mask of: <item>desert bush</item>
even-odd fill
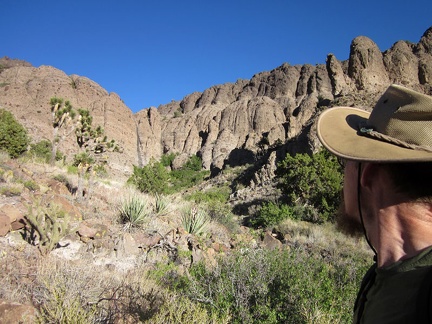
[[[298,154],[294,156],[287,155],[285,159],[279,164],[276,172],[279,182],[278,186],[287,198],[287,204],[291,206],[304,206],[313,207],[319,215],[319,219],[315,219],[312,214],[308,216],[313,221],[320,222],[333,220],[338,207],[339,207],[342,187],[342,177],[341,168],[337,162],[336,158],[325,150],[311,156],[307,154]],[[304,211],[310,212],[308,209]]]
[[[159,161],[153,159],[145,166],[141,168],[134,165],[133,175],[128,179],[128,183],[135,185],[141,192],[156,194],[168,194],[178,192],[184,189],[192,187],[202,181],[208,173],[208,171],[202,171],[202,162],[200,158],[196,156],[191,156],[185,164],[179,170],[168,171],[166,165],[171,162],[172,154]]]
[[[34,191],[39,189],[39,186],[35,181],[31,180],[25,180],[27,181],[23,181],[23,183],[24,187],[31,191]]]
[[[231,191],[229,187],[226,186],[222,187],[218,187],[212,188],[208,190],[203,191],[199,190],[194,192],[191,194],[186,196],[185,199],[193,202],[200,205],[207,213],[211,219],[223,225],[232,232],[235,232],[239,226],[238,222],[234,219],[235,217],[229,204],[227,203],[229,199]]]
[[[186,162],[180,169],[171,171],[169,175],[171,184],[170,191],[175,192],[181,191],[183,189],[192,187],[197,184],[203,181],[204,178],[208,175],[208,171],[202,171],[202,161],[200,157],[196,156],[191,156]]]
[[[203,233],[207,226],[209,222],[209,217],[205,211],[195,206],[193,206],[185,209],[182,213],[181,218],[181,222],[184,229],[189,233],[198,235]]]
[[[160,161],[164,167],[171,167],[172,163],[177,155],[178,154],[172,153],[168,154],[165,154],[161,157]]]
[[[250,220],[251,225],[256,228],[261,227],[265,228],[269,227],[274,226],[287,219],[299,220],[306,221],[313,223],[319,223],[322,221],[317,211],[314,207],[310,206],[302,206],[298,205],[292,206],[283,203],[265,202],[257,213],[257,215]]]
[[[152,318],[148,320],[148,323],[156,324],[175,323],[185,323],[196,324],[209,323],[220,324],[224,322],[216,318],[211,318],[204,307],[199,303],[194,302],[184,296],[170,293],[172,294],[167,295],[165,301],[158,311]]]
[[[94,163],[94,159],[93,158],[89,153],[85,152],[81,152],[79,153],[74,155],[72,165],[77,167],[91,165]]]
[[[148,201],[141,197],[137,195],[133,195],[126,198],[120,203],[119,209],[120,217],[121,222],[125,225],[125,229],[128,229],[142,225],[151,214],[151,210],[149,207]]]
[[[90,266],[87,260],[70,262],[63,260],[56,260],[49,257],[38,265],[37,269],[33,273],[32,287],[31,291],[32,301],[39,308],[39,323],[162,323],[163,316],[170,318],[181,317],[181,314],[173,314],[177,311],[189,309],[188,313],[185,318],[202,318],[204,312],[199,309],[200,305],[195,306],[196,311],[194,315],[192,302],[182,301],[179,307],[169,304],[174,301],[183,299],[159,286],[145,274],[142,268],[129,271],[127,275],[116,275],[111,271],[94,271],[94,267]]]
[[[8,185],[0,187],[0,195],[3,195],[8,197],[19,196],[21,195],[23,189],[21,188],[23,187],[13,184],[9,184],[11,185]]]
[[[128,179],[128,183],[134,184],[141,192],[157,194],[162,194],[167,192],[168,186],[168,179],[169,177],[168,172],[165,167],[160,163],[153,159],[147,165],[141,168],[136,166],[133,167],[133,175]]]
[[[30,149],[28,150],[28,154],[33,157],[39,159],[45,163],[49,163],[51,158],[52,152],[52,144],[49,140],[45,140],[38,141],[40,142],[30,144]],[[55,160],[58,161],[62,160],[63,156],[61,152],[60,151],[56,151],[56,155]]]
[[[366,268],[365,260],[361,258],[353,259],[336,258],[330,262],[322,258],[319,253],[313,253],[300,249],[288,251],[248,250],[239,251],[219,259],[217,266],[210,269],[202,264],[192,265],[189,278],[185,282],[183,290],[192,300],[202,303],[212,315],[221,318],[229,314],[233,323],[350,323],[353,304],[359,283]]]
[[[77,175],[78,173],[78,167],[73,165],[67,165],[66,167],[68,175],[69,174],[73,174]]]
[[[230,205],[225,202],[215,201],[211,201],[204,205],[204,209],[205,208],[210,218],[214,221],[222,225],[232,233],[238,232],[239,228],[239,223],[236,217],[233,213]]]
[[[260,227],[264,227],[264,228],[276,225],[288,217],[292,216],[292,207],[285,204],[279,204],[272,202],[266,202],[261,208],[258,212],[257,215],[250,220],[251,225],[257,228]]]
[[[11,158],[16,158],[26,151],[29,144],[30,140],[27,134],[27,130],[18,122],[10,112],[0,108],[0,148],[8,153]]]
[[[191,200],[199,204],[199,203],[203,203],[218,202],[225,203],[228,201],[230,194],[231,191],[229,187],[216,187],[208,190],[202,191],[200,190],[193,193],[185,197],[187,200]]]
[[[62,183],[67,186],[71,185],[70,184],[70,182],[68,178],[63,174],[57,174],[53,176],[53,179]]]
[[[94,308],[86,309],[84,306],[80,295],[69,296],[67,289],[62,283],[57,282],[55,285],[46,283],[47,288],[45,294],[48,296],[46,302],[40,307],[39,311],[38,320],[42,323],[54,323],[77,324],[83,324],[92,323],[95,317],[96,310]]]

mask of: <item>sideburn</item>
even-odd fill
[[[346,211],[343,199],[339,206],[336,216],[336,227],[338,230],[346,235],[356,238],[363,237],[364,231],[361,222],[348,215]]]

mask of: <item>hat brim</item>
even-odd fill
[[[324,147],[337,156],[350,160],[372,162],[421,162],[432,161],[432,153],[425,151],[406,148],[390,143],[359,134],[359,125],[365,123],[371,113],[357,108],[349,107],[335,107],[326,110],[320,115],[317,125],[317,135]]]

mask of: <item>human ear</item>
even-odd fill
[[[371,190],[378,180],[379,172],[380,168],[378,164],[374,163],[363,163],[361,164],[360,185],[364,188],[370,190]]]

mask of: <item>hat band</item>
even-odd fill
[[[406,142],[384,134],[377,131],[371,128],[362,127],[361,126],[359,131],[360,135],[367,136],[387,142],[393,144],[410,149],[417,150],[425,151],[428,152],[432,152],[432,148],[431,146],[419,145],[411,144]]]

